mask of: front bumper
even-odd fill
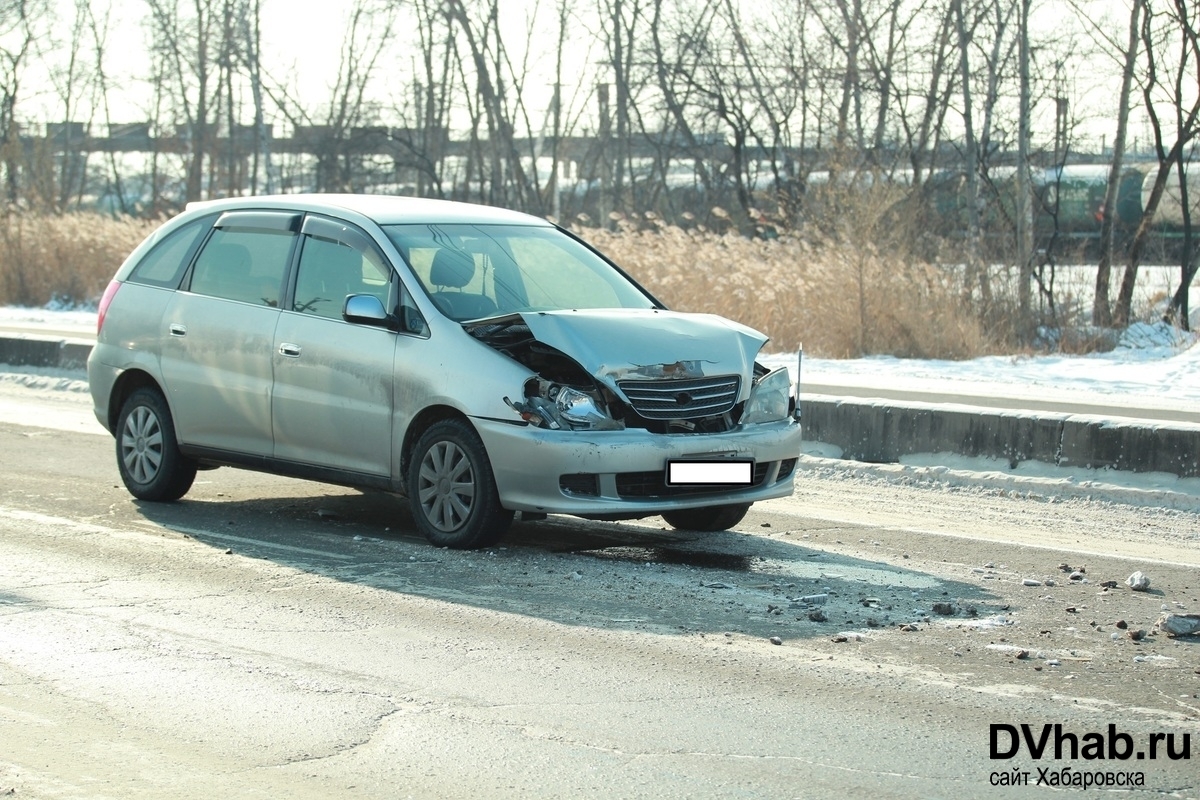
[[[473,422],[488,452],[502,505],[510,510],[590,516],[648,516],[671,510],[754,502],[791,495],[793,488],[793,470],[801,448],[801,425],[793,420],[744,426],[722,434],[654,434],[637,428],[618,431],[558,431],[475,418]],[[753,458],[757,466],[753,485],[730,487],[669,487],[665,485],[667,459],[700,457]]]

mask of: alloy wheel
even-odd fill
[[[434,527],[443,532],[452,532],[460,528],[467,522],[475,505],[476,485],[474,469],[467,454],[452,441],[439,441],[429,448],[421,462],[419,470],[418,491],[419,502],[426,518]]]

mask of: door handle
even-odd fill
[[[285,342],[280,345],[279,350],[280,354],[286,357],[299,358],[301,354],[301,348],[299,345]]]
[[[187,326],[180,324],[174,323],[169,325],[169,335],[176,337],[184,337],[187,333]]]

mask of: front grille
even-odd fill
[[[758,462],[755,467],[751,486],[734,487],[730,486],[681,485],[671,486],[667,485],[665,471],[617,473],[616,482],[618,495],[623,498],[655,498],[730,492],[731,490],[746,489],[762,485],[771,467],[774,462]]]
[[[640,381],[622,381],[617,384],[636,412],[644,418],[659,420],[692,419],[723,414],[731,410],[736,401],[741,379],[735,375],[720,377],[680,380]]]

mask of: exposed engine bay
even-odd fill
[[[610,370],[601,381],[567,353],[538,339],[523,315],[517,314],[468,324],[464,327],[472,336],[536,373],[524,383],[520,399],[504,398],[506,403],[529,424],[552,429],[613,430],[640,428],[656,433],[716,433],[731,430],[738,422],[744,403],[735,402],[740,376],[705,377],[698,361],[634,366],[622,373]],[[707,406],[695,404],[694,397],[714,382],[722,383],[721,390],[728,398],[714,413],[706,413]],[[623,384],[666,397],[668,401],[631,402]],[[754,380],[768,371],[755,362]]]

